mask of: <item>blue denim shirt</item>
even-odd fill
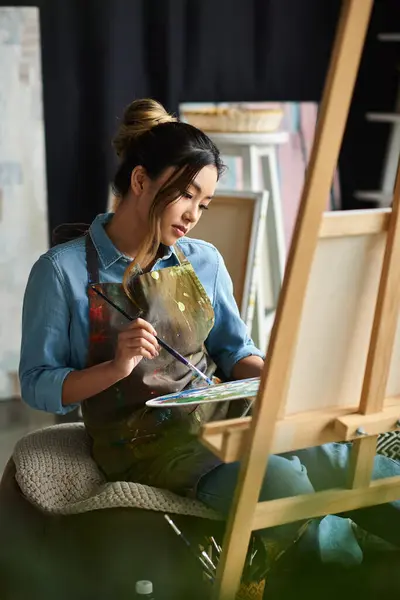
[[[75,405],[62,407],[62,386],[65,378],[71,371],[85,368],[88,350],[89,330],[89,316],[87,290],[88,280],[84,237],[56,246],[40,257],[31,270],[24,298],[22,322],[22,337],[19,373],[23,399],[32,407],[61,415],[73,409]],[[211,301],[215,314],[215,324],[206,341],[206,347],[210,355],[228,378],[234,366],[239,360],[251,355],[263,356],[247,334],[247,328],[241,319],[233,295],[233,286],[222,257],[215,247],[206,242],[183,237],[178,244],[193,266]],[[122,282],[123,274],[131,259],[120,253],[112,243],[103,226],[113,215],[106,214],[97,216],[90,228],[90,234],[99,255],[99,276],[101,282]],[[178,264],[178,260],[172,247],[167,249],[165,256],[157,261],[152,269],[157,270]]]

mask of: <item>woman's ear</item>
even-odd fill
[[[147,174],[145,170],[142,166],[136,166],[133,170],[131,174],[131,188],[135,195],[139,196],[143,192],[146,181],[148,178]]]

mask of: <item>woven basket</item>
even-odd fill
[[[264,133],[276,131],[280,125],[283,117],[283,111],[280,109],[253,109],[231,108],[211,108],[207,109],[193,111],[187,110],[181,113],[185,120],[194,126],[204,131],[210,132],[241,133]]]
[[[260,583],[242,584],[236,597],[236,600],[262,600],[265,586],[265,581],[261,581]]]

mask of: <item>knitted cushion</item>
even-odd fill
[[[220,519],[219,515],[198,501],[176,495],[168,491],[130,482],[107,482],[92,458],[90,452],[90,441],[83,424],[65,424],[38,430],[22,438],[15,447],[13,457],[16,468],[16,479],[24,496],[41,510],[49,513],[67,515],[108,508],[128,507],[186,515],[212,519]]]

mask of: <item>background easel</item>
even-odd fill
[[[372,0],[345,0],[331,60],[314,144],[266,361],[253,418],[241,419],[206,425],[202,433],[202,442],[227,462],[241,459],[241,471],[228,523],[213,594],[215,600],[233,600],[239,585],[251,532],[262,528],[298,520],[391,501],[400,496],[400,477],[370,481],[377,434],[400,427],[400,381],[396,369],[390,369],[391,361],[397,362],[400,355],[400,338],[397,325],[400,302],[400,175],[398,171],[392,210],[322,216],[334,173],[372,6]],[[335,440],[353,440],[353,460],[348,489],[333,489],[313,494],[258,503],[259,491],[270,453],[307,447]],[[315,294],[324,289],[321,265],[333,256],[342,256],[344,266],[349,259],[357,270],[353,282],[347,278],[340,282],[343,289],[361,291],[358,322],[342,322],[351,334],[352,345],[334,331],[319,349],[320,353],[331,351],[330,343],[335,347],[333,367],[344,369],[346,377],[332,393],[323,374],[309,377],[313,366],[305,352],[314,338],[306,331],[316,318]],[[331,243],[341,240],[340,255],[327,251],[326,239]],[[354,299],[348,303],[345,294],[340,293],[343,309],[354,307]],[[298,366],[303,359],[307,367],[305,378]]]

